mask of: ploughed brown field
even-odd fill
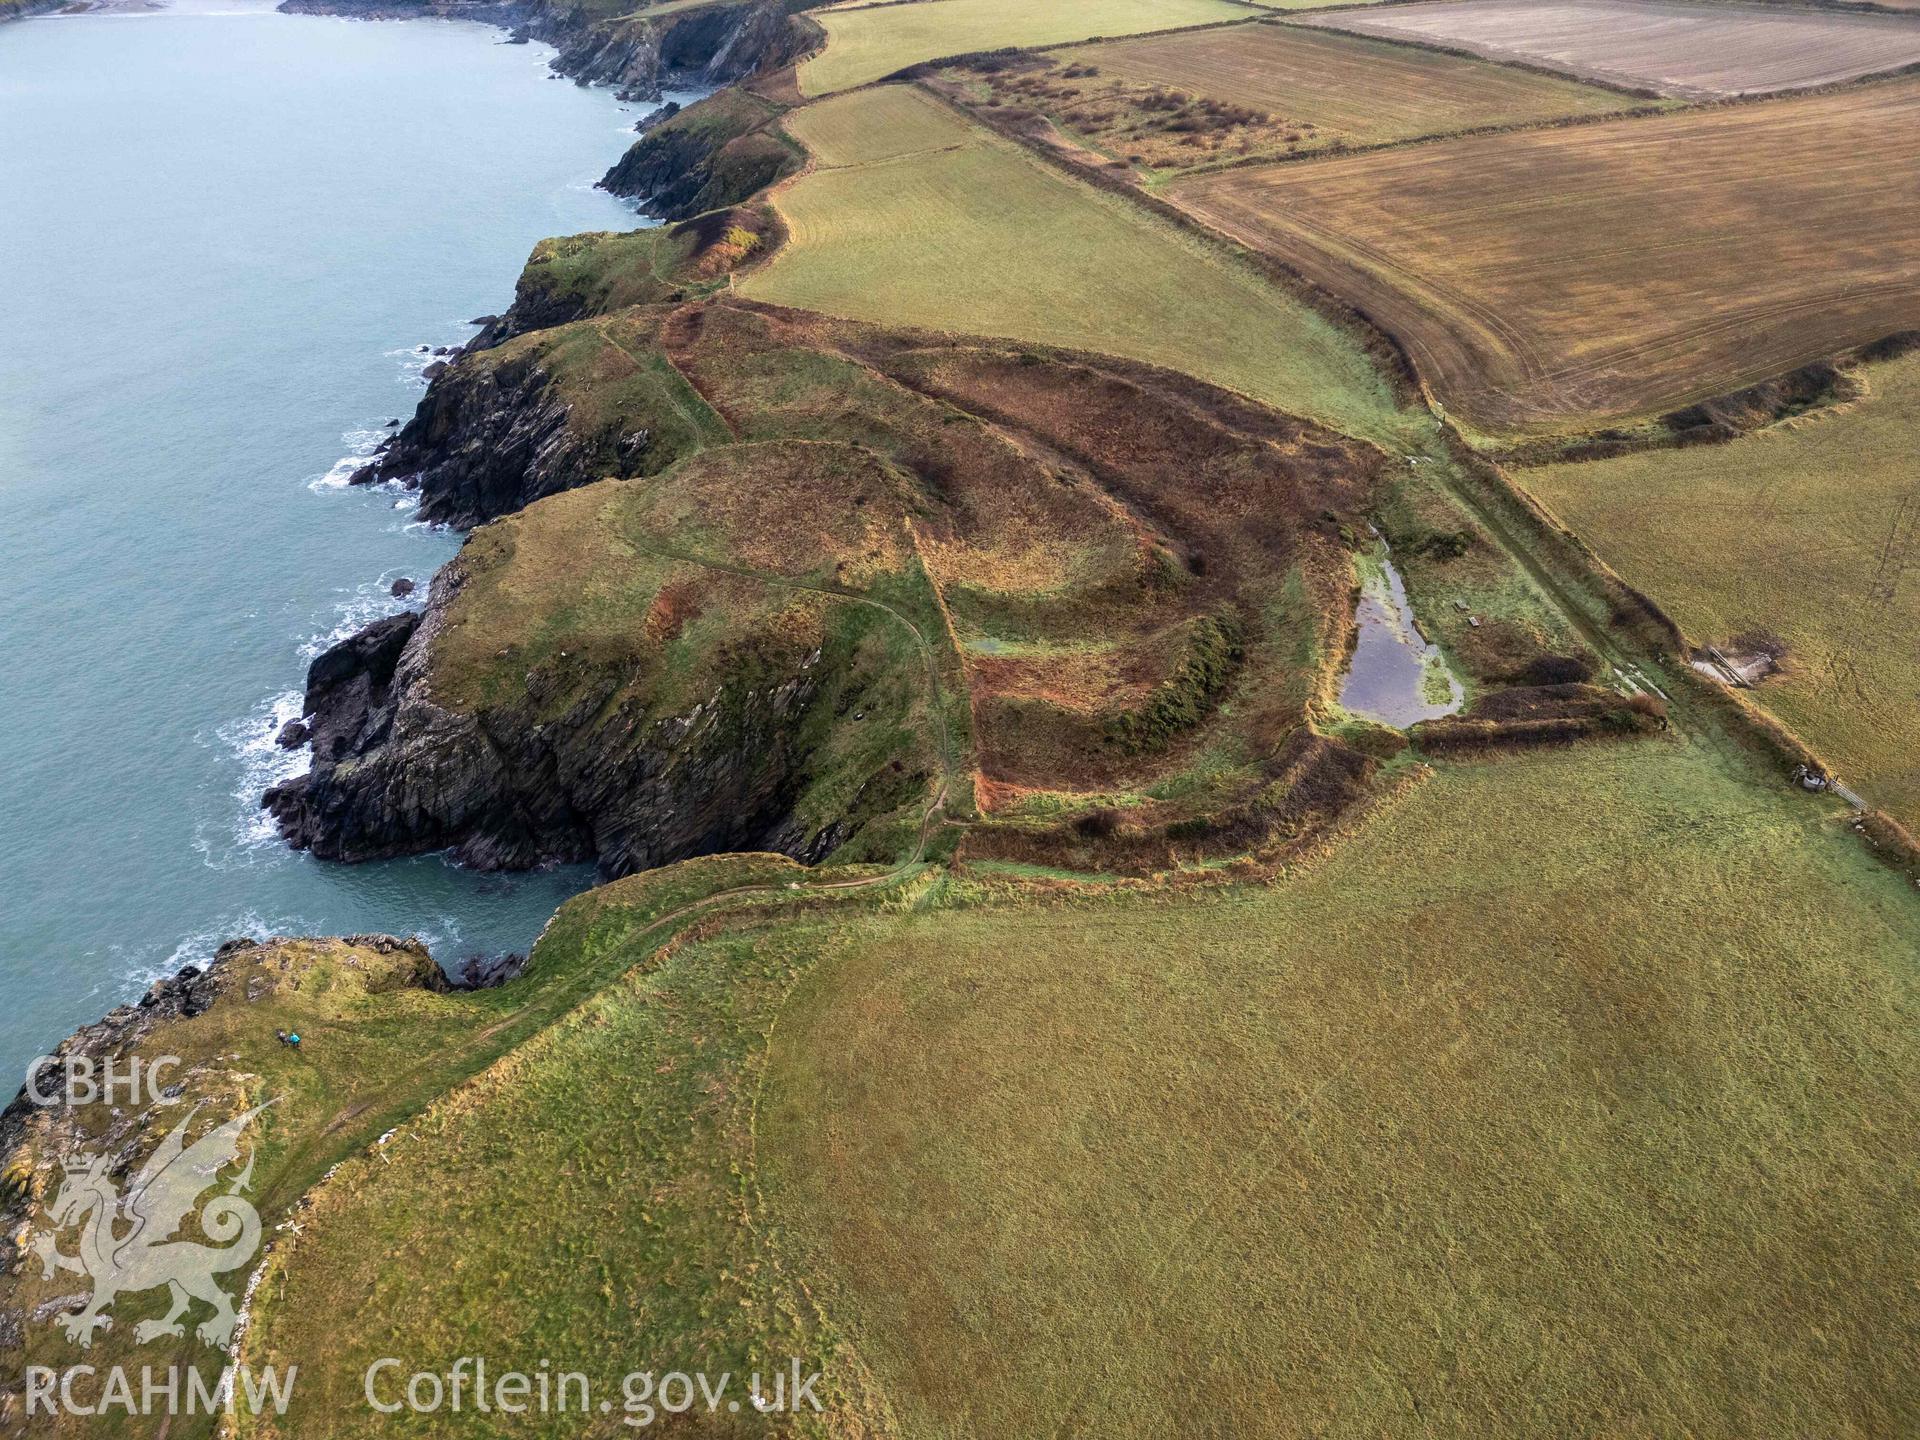
[[[1717,3],[1671,3],[1667,0],[1441,0],[1437,3],[1373,7],[1305,18],[1301,23],[1463,49],[1495,59],[1546,66],[1590,79],[1690,98],[1709,98],[1821,86],[1920,63],[1920,21],[1905,16]]]
[[[1349,298],[1401,339],[1443,402],[1489,433],[1537,433],[1642,418],[1758,382],[1816,358],[1920,323],[1920,269],[1910,240],[1920,223],[1920,81],[1900,80],[1816,96],[1563,128],[1464,138],[1355,157],[1228,170],[1176,182],[1165,193],[1196,215]]]

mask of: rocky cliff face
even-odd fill
[[[555,70],[584,84],[609,84],[641,97],[658,97],[664,89],[719,85],[793,58],[802,44],[778,0],[703,7],[657,17],[598,18],[587,9],[558,0],[533,0],[529,3],[492,3],[486,0],[285,0],[278,8],[287,13],[331,14],[370,19],[426,18],[474,19],[513,28],[516,38],[537,40],[556,46]]]
[[[268,791],[263,800],[289,844],[329,859],[355,861],[450,848],[459,862],[483,869],[523,869],[556,862],[596,861],[606,875],[616,876],[694,855],[733,850],[776,850],[812,862],[837,847],[851,830],[843,820],[810,830],[792,817],[810,760],[797,737],[816,702],[852,706],[843,676],[822,676],[819,651],[767,650],[744,657],[714,690],[681,714],[654,718],[618,666],[556,665],[526,675],[524,690],[496,709],[462,710],[437,703],[428,680],[432,647],[464,578],[457,560],[437,578],[428,612],[383,620],[318,657],[309,671],[306,706],[314,739],[311,772]]]
[[[46,13],[67,8],[68,0],[0,0],[0,23]]]
[[[638,200],[643,213],[666,220],[680,220],[725,206],[740,204],[776,180],[800,168],[800,155],[773,132],[780,109],[769,102],[737,90],[725,90],[684,110],[648,131],[602,179],[600,185],[613,193]]]
[[[458,364],[437,377],[414,415],[379,458],[351,477],[355,485],[401,479],[421,492],[420,518],[465,529],[518,510],[540,497],[602,478],[638,474],[653,446],[654,436],[647,428],[583,427],[570,423],[571,401],[548,369],[538,348],[529,347],[494,364]]]

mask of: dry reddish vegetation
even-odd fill
[[[732,550],[754,566],[780,567],[782,547],[853,506],[870,538],[837,549],[836,582],[862,584],[862,557],[890,571],[907,544],[935,584],[963,664],[973,715],[982,794],[989,802],[1031,789],[1096,791],[1149,783],[1180,763],[1195,745],[1231,734],[1239,753],[1270,754],[1302,720],[1319,677],[1296,675],[1303,634],[1311,654],[1329,653],[1343,624],[1350,568],[1341,528],[1367,506],[1384,458],[1377,450],[1184,378],[1115,360],[948,341],[732,302],[685,306],[660,318],[657,343],[744,442],[799,438],[884,457],[882,468],[852,490],[812,481],[805,497],[766,494],[745,445],[708,451],[697,461],[715,467],[706,505],[724,519]],[[1302,609],[1281,630],[1275,601],[1291,585]]]
[[[1043,132],[1054,126],[1070,142],[1093,147],[1108,158],[1154,170],[1180,170],[1224,159],[1295,153],[1319,140],[1319,127],[1284,111],[1209,94],[1201,95],[1175,81],[1131,78],[1111,71],[1103,62],[1105,46],[1063,55],[988,55],[952,67],[933,81],[942,92],[997,113],[996,118]],[[1244,42],[1256,32],[1241,26],[1226,32]]]
[[[1667,0],[1443,0],[1439,3],[1348,10],[1306,19],[1303,23],[1462,48],[1494,58],[1543,65],[1593,79],[1688,98],[1709,98],[1819,86],[1897,69],[1920,61],[1920,26],[1903,17],[1777,6],[1671,3]]]
[[[1481,429],[1505,433],[1564,430],[1655,413],[1758,382],[1824,355],[1920,323],[1920,284],[1910,252],[1920,205],[1911,177],[1920,163],[1920,82],[1901,80],[1816,96],[1566,128],[1465,138],[1350,159],[1230,170],[1174,183],[1170,197],[1219,228],[1284,258],[1364,308],[1401,338],[1444,401]]]

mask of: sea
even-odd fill
[[[437,855],[347,867],[287,851],[256,806],[260,791],[306,764],[273,743],[282,723],[298,714],[305,666],[323,647],[404,603],[389,594],[397,578],[424,584],[461,538],[417,523],[404,491],[346,487],[346,477],[417,403],[434,349],[467,341],[474,317],[506,307],[525,255],[540,237],[647,223],[593,183],[632,141],[639,106],[550,76],[550,50],[477,23],[284,16],[258,1],[187,0],[165,8],[42,17],[0,25],[0,1104],[30,1061],[82,1024],[235,936],[377,932],[421,935],[444,964],[527,948],[557,905],[593,880],[581,866],[517,876],[465,872]]]

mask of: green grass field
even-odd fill
[[[820,935],[824,953],[779,1017],[757,1125],[760,1177],[775,1230],[912,1435],[1867,1435],[1909,1431],[1920,1418],[1920,1383],[1904,1357],[1920,1316],[1920,1292],[1902,1282],[1916,1238],[1911,1137],[1900,1120],[1920,1098],[1914,897],[1808,803],[1732,780],[1700,750],[1662,743],[1546,753],[1440,772],[1312,871],[1274,886],[1169,904],[1163,897],[888,916]]]
[[[803,95],[818,96],[871,82],[910,65],[945,56],[982,50],[1056,44],[1102,36],[1116,36],[1247,18],[1249,9],[1220,0],[1049,0],[1042,5],[1023,0],[922,0],[918,3],[825,10],[814,15],[828,34],[825,50],[800,65],[799,82]]]
[[[757,1238],[738,1161],[749,1139],[761,1034],[791,983],[799,958],[785,947],[723,940],[674,952],[632,971],[441,1105],[381,1154],[354,1161],[318,1198],[261,1291],[263,1320],[251,1353],[260,1358],[299,1356],[307,1386],[283,1422],[262,1421],[251,1434],[290,1437],[390,1436],[394,1423],[362,1400],[362,1372],[380,1356],[408,1356],[408,1368],[445,1368],[461,1355],[492,1355],[494,1367],[534,1369],[541,1358],[586,1375],[619,1407],[625,1375],[644,1368],[740,1372],[769,1371],[795,1356],[833,1371],[839,1407],[857,1407],[832,1337],[776,1270]],[[613,886],[564,909],[538,958],[570,967],[597,950],[619,954],[624,899]],[[529,1436],[644,1434],[594,1413],[523,1417],[510,1433]],[[475,1435],[472,1416],[406,1416],[408,1433]],[[754,1434],[751,1412],[699,1433]],[[363,1318],[343,1333],[336,1317],[350,1313]]]
[[[1665,607],[1695,642],[1724,644],[1747,631],[1771,631],[1789,644],[1785,674],[1763,682],[1756,698],[1832,762],[1842,778],[1911,828],[1920,827],[1920,593],[1913,574],[1920,558],[1920,355],[1869,368],[1872,396],[1851,407],[1753,434],[1729,444],[1524,470],[1517,477],[1631,583]]]
[[[1116,198],[1066,178],[913,89],[888,86],[815,104],[792,114],[787,127],[816,156],[817,168],[775,193],[774,202],[791,226],[791,242],[767,267],[742,280],[737,289],[754,298],[857,318],[1091,349],[1179,369],[1368,439],[1393,440],[1424,422],[1401,411],[1367,355],[1345,332],[1259,275]]]
[[[364,1364],[385,1354],[437,1369],[463,1354],[543,1357],[601,1378],[644,1365],[740,1371],[794,1354],[825,1369],[834,1404],[820,1425],[785,1431],[749,1416],[689,1417],[684,1433],[968,1435],[1127,1434],[1893,1434],[1920,1417],[1920,1387],[1903,1357],[1920,1305],[1904,1274],[1918,1234],[1905,1117],[1920,1100],[1913,896],[1844,832],[1835,805],[1740,779],[1700,745],[1671,740],[1547,752],[1439,770],[1312,867],[1276,883],[1184,897],[1118,892],[1038,905],[999,871],[975,883],[930,871],[873,901],[756,923],[652,957],[627,924],[619,887],[569,905],[535,956],[554,972],[627,960],[640,967],[322,1189],[266,1286],[251,1359],[301,1362],[310,1416],[327,1414],[329,1435],[384,1434],[357,1400]],[[419,1434],[469,1434],[446,1414],[413,1422]],[[552,1417],[520,1433],[565,1435],[579,1417]]]

